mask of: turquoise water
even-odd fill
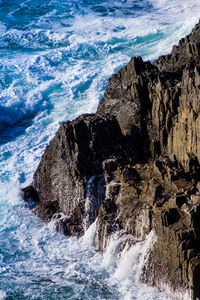
[[[113,275],[119,266],[119,257],[115,259],[115,263],[107,266],[102,265],[102,257],[90,244],[60,235],[54,231],[53,224],[46,226],[31,213],[21,199],[20,188],[29,184],[46,146],[63,120],[70,120],[82,113],[95,111],[105,89],[110,76],[129,61],[132,56],[140,55],[145,59],[153,60],[161,54],[169,52],[173,44],[190,31],[200,16],[200,3],[196,0],[190,1],[142,0],[100,1],[81,0],[77,1],[51,0],[34,0],[30,1],[10,0],[0,0],[0,299],[113,299],[168,299],[156,290],[134,283],[134,275],[127,269],[127,277],[120,281],[113,280]]]

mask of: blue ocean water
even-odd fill
[[[20,189],[30,183],[43,151],[63,120],[70,120],[82,113],[95,111],[105,89],[110,76],[129,61],[132,56],[139,55],[146,59],[153,60],[161,54],[167,53],[179,39],[190,32],[200,15],[200,0],[170,0],[78,0],[0,0],[0,299],[80,299],[109,299],[113,300],[130,299],[171,299],[154,289],[137,283],[132,271],[138,263],[146,244],[132,249],[131,255],[132,263],[127,264],[119,255],[113,255],[116,244],[113,240],[102,262],[102,257],[92,245],[93,226],[83,240],[79,241],[74,238],[65,237],[55,232],[52,223],[47,226],[31,213],[21,199]],[[130,262],[130,252],[126,252]]]

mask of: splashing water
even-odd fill
[[[51,230],[56,224],[45,225],[30,212],[21,199],[20,189],[29,184],[46,146],[57,130],[61,121],[70,120],[82,113],[94,112],[107,84],[108,78],[135,55],[141,55],[145,59],[153,59],[162,54],[169,52],[173,44],[190,31],[199,18],[200,4],[197,0],[188,1],[172,0],[125,0],[121,1],[101,0],[94,1],[90,0],[39,0],[0,0],[0,209],[0,299],[112,299],[165,299],[157,290],[138,285],[132,289],[130,284],[122,290],[119,283],[112,284],[112,277],[118,270],[107,267],[103,268],[101,264],[102,258],[92,247],[96,223],[85,232],[85,244],[73,238],[68,238]],[[86,242],[89,238],[89,247]]]
[[[94,222],[96,217],[95,216],[97,210],[104,199],[105,192],[104,189],[104,179],[103,175],[95,175],[90,178],[87,184],[86,189],[85,209],[84,218],[84,230],[86,231],[90,225]]]
[[[81,242],[84,244],[82,245],[86,245],[90,247],[95,246],[95,241],[96,229],[96,225],[98,218],[90,225],[90,226],[85,232],[84,236],[81,238]]]
[[[140,282],[140,280],[143,274],[143,269],[148,259],[149,253],[153,246],[156,241],[156,236],[153,229],[146,238],[145,240],[139,240],[130,235],[125,234],[123,231],[119,231],[113,234],[111,237],[106,250],[103,257],[102,266],[105,268],[110,270],[111,277],[109,279],[109,283],[113,286],[117,286],[121,294],[123,299],[143,299],[147,300],[158,299],[166,300],[171,298],[162,293],[158,293],[155,289],[146,286]]]

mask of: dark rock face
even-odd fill
[[[124,137],[117,121],[114,117],[95,115],[83,115],[71,122],[63,123],[60,127],[55,137],[46,149],[38,168],[34,175],[33,187],[39,196],[40,202],[34,210],[37,215],[45,221],[48,222],[57,211],[63,213],[69,217],[65,222],[70,223],[69,219],[73,219],[73,228],[72,233],[69,225],[67,230],[68,234],[72,234],[79,235],[83,233],[83,220],[87,181],[94,175],[99,174],[103,174],[102,162],[106,159],[111,158],[116,156],[125,158],[128,157],[135,161],[139,159],[138,150],[138,142],[130,143],[130,137]],[[129,145],[126,151],[125,145]],[[77,231],[74,229],[77,225]]]
[[[173,291],[191,291],[191,299],[200,298],[200,156],[200,22],[190,35],[180,41],[178,46],[174,46],[170,54],[162,57],[152,63],[143,61],[140,57],[131,59],[130,63],[112,76],[95,115],[83,115],[71,122],[62,123],[56,135],[47,148],[35,173],[32,186],[24,190],[24,199],[35,198],[38,204],[34,209],[35,213],[46,222],[56,217],[60,222],[58,226],[65,234],[79,236],[84,233],[84,224],[89,224],[98,216],[95,241],[97,248],[103,251],[111,234],[120,229],[143,240],[152,229],[158,236],[143,271],[143,281],[161,288],[167,283]],[[99,178],[101,178],[104,186],[99,193]],[[92,190],[88,192],[89,185]]]

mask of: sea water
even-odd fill
[[[83,239],[69,238],[55,232],[53,220],[48,226],[34,216],[21,199],[20,189],[30,183],[45,147],[52,138],[62,121],[73,119],[81,113],[95,112],[111,74],[117,71],[129,61],[132,56],[140,55],[146,60],[152,60],[170,51],[171,47],[182,37],[189,33],[200,17],[200,0],[111,0],[0,0],[0,299],[78,299],[109,299],[113,300],[130,299],[147,300],[156,299],[168,299],[168,297],[155,289],[140,284],[138,279],[141,271],[140,267],[147,257],[153,233],[143,243],[137,244],[130,249],[125,249],[121,255],[118,247],[121,238],[112,237],[104,257],[94,248],[95,222],[86,232]]]

